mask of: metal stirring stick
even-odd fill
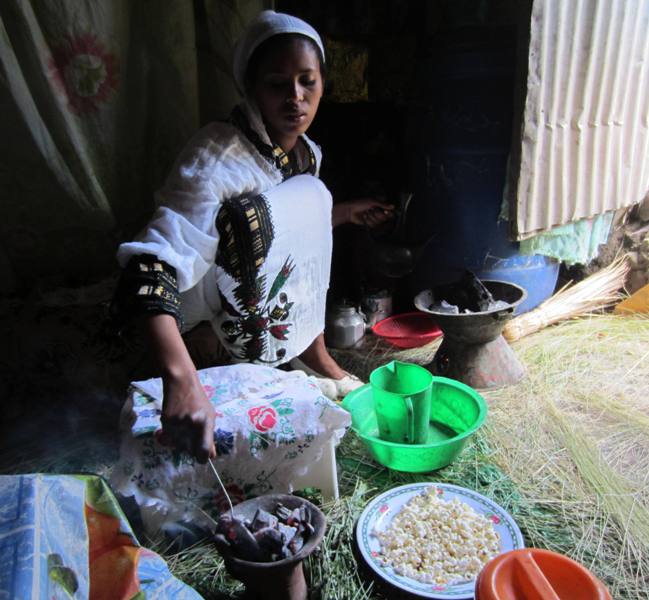
[[[230,511],[232,520],[234,520],[233,505],[231,501],[230,497],[216,469],[211,459],[208,456],[208,461],[211,468],[214,473],[228,502],[230,507]]]

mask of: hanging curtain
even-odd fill
[[[201,96],[201,121],[208,121],[227,118],[232,108],[240,99],[231,73],[232,57],[234,46],[239,35],[245,27],[260,11],[274,8],[273,0],[204,0],[198,6],[198,10],[205,10],[206,41],[198,46],[198,50]],[[207,52],[201,52],[201,47],[205,48]],[[199,22],[203,20],[199,15]]]
[[[269,3],[261,0],[231,1],[204,0],[163,2],[156,0],[1,0],[0,5],[0,129],[3,133],[0,153],[0,273],[6,286],[28,288],[45,279],[72,284],[86,282],[115,271],[114,253],[119,242],[133,235],[153,211],[153,193],[162,183],[180,149],[204,121],[227,116],[237,97],[229,72],[232,45],[247,20]]]

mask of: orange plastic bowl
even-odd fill
[[[432,316],[423,312],[418,311],[394,315],[384,319],[375,324],[372,328],[372,332],[379,337],[385,340],[394,346],[405,349],[419,347],[428,343],[441,336],[442,332],[436,324]]]
[[[475,600],[510,600],[516,598],[527,598],[541,600],[611,600],[611,596],[602,582],[585,567],[566,556],[545,549],[527,548],[504,553],[491,560],[480,573],[476,581]]]

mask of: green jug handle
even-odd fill
[[[408,420],[407,427],[408,436],[407,443],[414,443],[415,437],[415,429],[414,414],[414,410],[411,397],[407,396],[403,398],[406,407]]]

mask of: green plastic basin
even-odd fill
[[[442,468],[456,459],[470,437],[483,423],[487,413],[487,406],[482,396],[469,386],[452,379],[434,376],[428,440],[423,444],[404,444],[382,440],[378,436],[378,428],[371,385],[367,384],[348,394],[341,405],[351,413],[352,428],[363,441],[376,461],[385,466],[395,470],[407,472],[427,472]]]

